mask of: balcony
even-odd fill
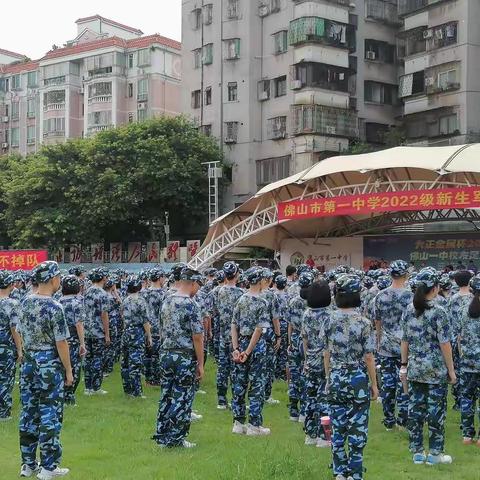
[[[392,0],[366,0],[365,6],[366,10],[366,18],[390,25],[395,26],[401,23],[398,17],[398,14],[396,2],[392,2]]]
[[[348,6],[352,3],[352,0],[325,0],[328,2],[334,4]],[[312,1],[310,0],[293,0],[293,1],[295,4],[299,4],[303,3],[307,1]]]
[[[95,96],[91,98],[88,99],[88,104],[90,105],[100,103],[111,103],[112,99],[112,96],[110,95],[98,95],[100,96]]]
[[[43,80],[44,84],[44,86],[52,86],[61,85],[65,84],[66,78],[66,77],[67,76],[64,75],[60,76],[49,78]]]
[[[290,77],[291,79],[291,88],[295,90],[303,88],[319,88],[329,90],[344,92],[349,92],[349,76],[352,72],[348,69],[331,65],[313,62],[302,62],[291,67]]]
[[[44,106],[44,111],[46,112],[51,111],[55,111],[64,110],[65,108],[65,103],[63,102],[61,103],[53,103],[45,105]]]
[[[64,137],[65,135],[65,131],[63,130],[56,130],[58,131],[54,131],[44,132],[43,135],[45,137],[51,138],[52,137]]]
[[[111,129],[114,126],[110,124],[108,125],[96,125],[88,126],[87,133],[88,135],[92,135],[97,133]]]
[[[292,121],[292,132],[294,135],[315,134],[353,138],[358,137],[358,127],[357,116],[353,111],[337,108],[318,105],[291,105]]]
[[[444,2],[449,0],[398,0],[398,12],[400,16],[408,15],[415,12],[436,4]]]
[[[140,102],[144,102],[148,100],[148,93],[138,93],[137,97],[137,101]]]

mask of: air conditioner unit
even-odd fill
[[[291,85],[291,89],[296,90],[301,89],[302,87],[302,81],[300,80],[293,80]]]
[[[4,116],[2,119],[3,123],[7,123],[9,122],[9,118],[8,116]]]
[[[226,136],[224,140],[224,143],[227,144],[232,144],[236,143],[236,139],[230,136]]]
[[[264,101],[269,99],[269,95],[267,91],[264,91],[260,93],[260,97],[259,100]]]
[[[268,6],[264,4],[260,4],[259,6],[258,13],[261,18],[266,17],[269,13],[269,8]]]
[[[423,37],[424,39],[428,39],[433,37],[433,31],[432,29],[428,29],[423,31]]]
[[[370,60],[375,60],[376,58],[376,53],[373,51],[367,51],[366,54],[366,58]]]
[[[336,134],[336,128],[335,126],[331,126],[327,125],[325,128],[327,134],[334,135]]]
[[[139,103],[138,104],[138,110],[145,110],[147,108],[147,104],[143,102]]]
[[[4,142],[6,143],[2,143],[2,147],[3,149],[7,149],[8,147],[8,143]]]
[[[434,85],[434,77],[426,77],[425,80],[425,86],[430,86]]]

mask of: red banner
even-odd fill
[[[31,270],[38,264],[48,260],[48,252],[45,250],[0,250],[0,269],[5,270]]]
[[[480,187],[473,187],[425,190],[415,190],[396,192],[384,192],[368,194],[299,200],[278,203],[278,220],[301,219],[350,215],[362,215],[382,212],[415,211],[480,208]]]

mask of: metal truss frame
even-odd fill
[[[437,172],[427,171],[431,179],[413,180],[406,168],[408,180],[398,180],[394,169],[390,170],[376,170],[371,172],[364,183],[353,185],[347,183],[337,186],[331,176],[316,178],[301,184],[304,188],[300,195],[291,196],[288,185],[260,196],[254,212],[232,212],[231,217],[238,222],[228,225],[226,219],[222,219],[215,225],[210,241],[202,246],[200,250],[190,263],[192,267],[200,269],[212,264],[228,251],[256,235],[273,227],[279,227],[291,237],[296,238],[294,234],[287,230],[289,220],[278,222],[277,207],[279,190],[284,189],[291,197],[290,201],[313,198],[330,198],[346,195],[365,194],[383,192],[399,192],[411,190],[433,190],[443,188],[455,188],[477,185],[468,172],[455,174],[445,171]],[[475,221],[480,220],[480,216],[477,211],[453,209],[452,210],[403,212],[373,214],[367,219],[357,220],[351,217],[342,217],[342,224],[332,229],[317,229],[316,237],[333,237],[357,235],[381,231],[391,227],[439,221],[468,220]],[[436,174],[432,180],[431,173]]]

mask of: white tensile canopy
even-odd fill
[[[480,185],[480,143],[456,146],[438,147],[398,147],[367,154],[336,156],[321,161],[304,171],[264,187],[241,206],[221,217],[211,224],[205,240],[199,252],[191,262],[192,267],[201,268],[211,264],[231,249],[238,246],[255,246],[279,250],[283,239],[290,238],[316,238],[380,232],[392,226],[443,220],[476,220],[480,218],[476,210],[452,211],[370,213],[361,215],[278,221],[277,204],[285,201],[372,193],[474,186]]]

